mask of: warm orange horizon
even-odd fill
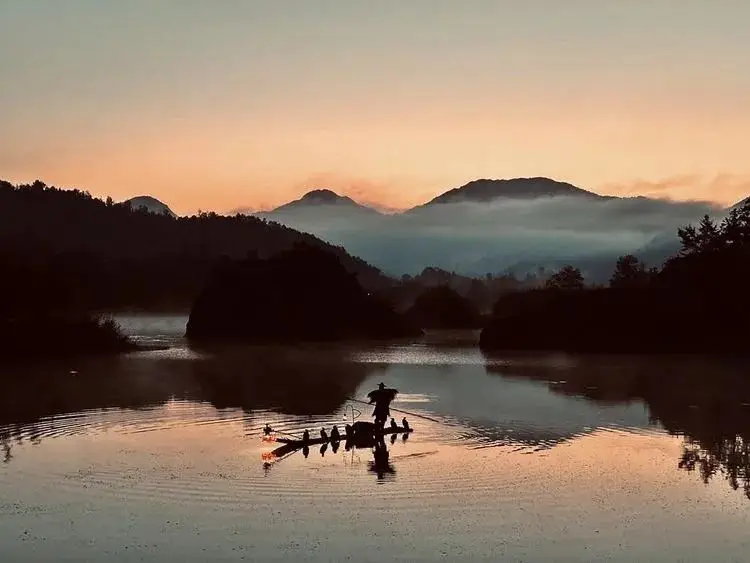
[[[521,6],[503,1],[385,3],[377,9],[364,2],[277,5],[252,2],[229,7],[157,5],[145,2],[82,4],[10,1],[0,17],[0,69],[7,78],[1,93],[3,137],[0,141],[0,177],[16,183],[38,180],[61,187],[77,188],[117,200],[151,194],[182,215],[202,210],[268,209],[297,198],[313,188],[328,188],[366,204],[393,209],[408,208],[475,179],[545,176],[603,194],[653,196],[731,204],[750,195],[750,161],[747,156],[750,121],[750,75],[746,72],[750,42],[744,23],[750,20],[750,4],[737,0],[721,0],[710,6],[703,3],[603,5],[593,0],[578,0],[567,6],[550,1]]]
[[[480,177],[460,181],[454,185],[422,192],[423,198],[391,198],[387,185],[380,185],[364,180],[339,178],[334,175],[321,175],[311,177],[310,181],[293,184],[277,190],[269,190],[276,193],[276,197],[268,196],[249,204],[242,204],[230,196],[222,206],[222,198],[206,198],[201,192],[192,198],[183,193],[174,201],[168,198],[174,193],[170,189],[136,190],[131,191],[124,187],[118,190],[94,189],[75,181],[66,183],[43,177],[36,178],[0,178],[18,184],[40,180],[51,186],[66,189],[82,189],[101,199],[112,197],[116,202],[139,196],[151,196],[163,202],[179,215],[189,215],[204,211],[214,211],[218,213],[232,213],[236,211],[267,211],[301,197],[313,189],[330,189],[340,195],[347,196],[360,203],[387,213],[396,213],[424,203],[448,190],[461,186]],[[750,196],[750,177],[737,177],[729,175],[720,175],[707,181],[696,176],[680,176],[653,182],[640,180],[626,184],[611,183],[594,190],[568,179],[554,178],[603,195],[613,195],[625,197],[641,196],[678,201],[700,201],[728,207]],[[213,201],[220,204],[213,206],[209,205]]]

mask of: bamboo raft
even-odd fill
[[[330,436],[313,438],[305,440],[279,437],[275,438],[275,442],[283,444],[282,446],[272,451],[271,454],[276,457],[281,457],[293,451],[316,445],[339,443],[343,442],[347,451],[351,447],[372,447],[378,439],[386,435],[397,434],[410,434],[415,430],[410,427],[396,427],[385,427],[381,430],[377,430],[371,434],[357,434],[341,435],[335,439]]]

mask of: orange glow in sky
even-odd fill
[[[525,4],[503,0],[381,2],[337,1],[184,5],[177,2],[96,3],[12,0],[3,5],[0,21],[0,108],[0,177],[15,182],[41,180],[62,187],[76,187],[118,200],[142,194],[154,195],[180,214],[202,210],[268,209],[316,188],[328,187],[358,200],[388,208],[407,208],[477,178],[547,176],[601,193],[711,200],[729,204],[749,195],[750,67],[750,3],[740,0],[657,2],[543,1]]]

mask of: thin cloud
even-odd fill
[[[384,204],[383,202],[398,199],[398,190],[396,186],[390,183],[376,182],[370,180],[338,174],[331,172],[322,172],[309,177],[297,185],[300,196],[310,190],[311,186],[330,189],[340,195],[349,197],[358,203],[385,213],[393,213],[403,211],[403,207]]]
[[[343,245],[348,250],[393,275],[417,273],[427,266],[435,266],[468,274],[500,273],[521,263],[549,264],[561,260],[569,261],[599,259],[612,264],[618,255],[634,252],[650,244],[654,239],[675,237],[678,227],[697,221],[704,214],[716,215],[719,211],[715,205],[703,202],[676,202],[665,199],[630,198],[626,199],[588,200],[579,198],[557,197],[532,200],[499,200],[491,204],[461,203],[437,205],[402,214],[367,218],[348,216],[339,209],[317,208],[313,214],[299,213],[281,219],[294,228],[312,233],[335,244]]]
[[[747,197],[750,193],[750,175],[743,175],[723,173],[709,179],[699,175],[677,175],[654,181],[643,180],[639,179],[625,184],[609,184],[604,186],[605,192],[627,196],[640,195],[648,197],[668,198],[672,200],[713,202],[723,205],[731,205]]]

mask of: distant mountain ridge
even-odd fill
[[[383,214],[375,212],[329,190],[311,192],[302,198],[260,216],[320,237],[335,245],[340,245],[391,275],[414,274],[430,266],[472,276],[513,271],[522,274],[536,271],[538,267],[555,268],[567,264],[579,266],[592,281],[603,282],[607,280],[618,256],[633,253],[647,260],[649,265],[658,265],[679,249],[678,227],[699,221],[704,213],[716,214],[718,209],[702,202],[681,202],[645,197],[620,197],[603,195],[546,177],[506,179],[477,179],[403,212]]]
[[[480,179],[474,180],[460,187],[449,190],[424,203],[402,212],[406,213],[439,204],[469,202],[484,203],[500,199],[530,200],[548,197],[578,197],[593,200],[616,199],[612,196],[605,196],[585,190],[571,184],[544,177],[533,177],[531,178],[496,179]],[[315,189],[308,192],[298,199],[287,202],[269,211],[253,213],[257,215],[273,217],[280,214],[304,212],[319,208],[338,208],[343,212],[359,211],[374,215],[383,215],[376,209],[359,203],[347,196],[343,196],[329,189]],[[238,212],[248,212],[242,209]]]
[[[704,213],[720,217],[722,210],[700,202],[679,202],[642,196],[622,197],[603,195],[546,177],[504,179],[477,179],[443,193],[418,206],[396,213],[384,212],[327,188],[314,189],[294,200],[264,212],[239,209],[234,213],[250,215],[315,235],[364,259],[390,275],[413,274],[432,266],[474,276],[508,271],[533,272],[539,267],[555,268],[568,263],[581,267],[592,280],[606,281],[618,254],[634,253],[650,265],[658,265],[680,249],[677,227],[698,222]]]
[[[495,179],[479,179],[473,180],[459,187],[448,190],[426,202],[402,211],[403,213],[438,204],[471,202],[482,203],[503,199],[526,200],[555,197],[576,197],[592,201],[601,201],[623,199],[617,196],[602,195],[576,186],[572,184],[545,177],[531,177],[527,178]],[[234,213],[258,215],[271,218],[277,214],[304,212],[315,208],[338,207],[342,211],[359,211],[372,215],[385,215],[379,209],[358,202],[350,197],[339,194],[329,188],[317,188],[309,191],[297,199],[287,202],[267,211],[254,211],[247,208],[237,208]],[[134,208],[144,208],[148,211],[159,214],[166,212],[173,217],[177,216],[168,206],[153,196],[143,195],[128,199],[123,202]],[[750,200],[750,196],[725,209],[728,211],[740,207]],[[625,199],[649,201],[649,197],[637,196]]]
[[[546,177],[534,177],[530,178],[498,179],[478,179],[470,182],[458,188],[452,189],[432,199],[420,207],[438,204],[466,202],[487,202],[502,198],[513,199],[535,199],[547,197],[579,197],[591,199],[610,199],[612,196],[603,196],[575,186],[569,183],[557,181]]]

